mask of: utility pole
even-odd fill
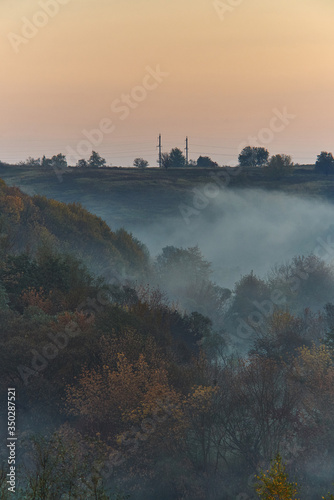
[[[188,141],[188,137],[186,137],[186,149],[185,147],[186,153],[186,163],[188,166],[189,154],[189,148]]]
[[[159,165],[159,168],[162,168],[162,149],[161,134],[159,134],[159,142],[158,146],[159,150],[159,157],[158,161]]]

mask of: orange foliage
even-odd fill
[[[304,393],[304,406],[309,416],[320,412],[323,418],[326,417],[330,419],[334,417],[334,366],[330,351],[325,345],[316,346],[314,343],[311,348],[304,346],[298,350],[299,354],[294,363],[294,375],[296,380],[301,383],[301,389]]]
[[[53,306],[51,298],[52,296],[52,290],[47,294],[41,286],[38,290],[34,288],[29,288],[23,291],[21,295],[22,301],[25,307],[34,306],[39,308],[43,311],[48,314],[52,313]]]
[[[24,209],[24,205],[23,201],[21,197],[14,195],[16,196],[6,196],[5,202],[5,206],[3,208],[4,212],[9,215],[13,223],[19,223],[20,221],[20,215]]]
[[[72,313],[66,311],[61,313],[57,317],[57,325],[60,326],[62,331],[66,331],[66,326],[73,324],[73,323],[77,325],[77,331],[84,332],[89,331],[94,320],[93,316],[88,317],[82,312],[76,311]]]
[[[163,398],[171,393],[168,383],[166,369],[149,366],[142,353],[135,362],[130,362],[124,353],[117,353],[116,369],[112,369],[109,365],[104,365],[98,369],[84,369],[76,385],[67,386],[66,406],[70,414],[83,416],[88,423],[104,427],[120,430],[122,422],[133,421],[149,413],[154,407],[153,399],[157,397]]]

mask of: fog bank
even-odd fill
[[[248,189],[238,190],[225,189],[209,202],[205,209],[193,210],[194,206],[185,201],[185,205],[191,209],[187,220],[181,215],[176,218],[166,218],[157,223],[147,223],[139,226],[131,227],[124,222],[124,226],[147,245],[152,255],[157,255],[163,247],[169,245],[186,247],[198,245],[205,258],[212,262],[214,272],[213,279],[222,286],[232,287],[235,281],[252,270],[262,277],[277,263],[281,264],[296,255],[307,255],[315,252],[328,238],[328,233],[334,221],[334,206],[328,202],[274,192]]]

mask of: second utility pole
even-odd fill
[[[159,134],[159,146],[158,144],[159,150],[159,167],[162,168],[162,147],[161,138],[161,134]]]
[[[189,154],[188,139],[188,137],[186,137],[186,149],[185,147],[186,153],[186,163],[188,166]]]

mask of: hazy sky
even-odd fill
[[[246,143],[262,144],[271,152],[291,154],[296,162],[313,162],[321,150],[334,151],[333,119],[334,111],[334,35],[333,24],[334,4],[333,0],[96,0],[0,0],[1,64],[0,93],[1,114],[0,133],[0,160],[12,162],[31,156],[50,155],[71,150],[79,157],[87,156],[84,152],[95,148],[114,165],[131,165],[135,156],[141,156],[156,164],[158,133],[162,134],[164,151],[176,146],[184,149],[185,136],[189,136],[190,158],[196,159],[200,154],[209,155],[221,164],[236,164],[238,151]],[[88,133],[102,126],[103,132]],[[151,76],[159,69],[162,75]]]

